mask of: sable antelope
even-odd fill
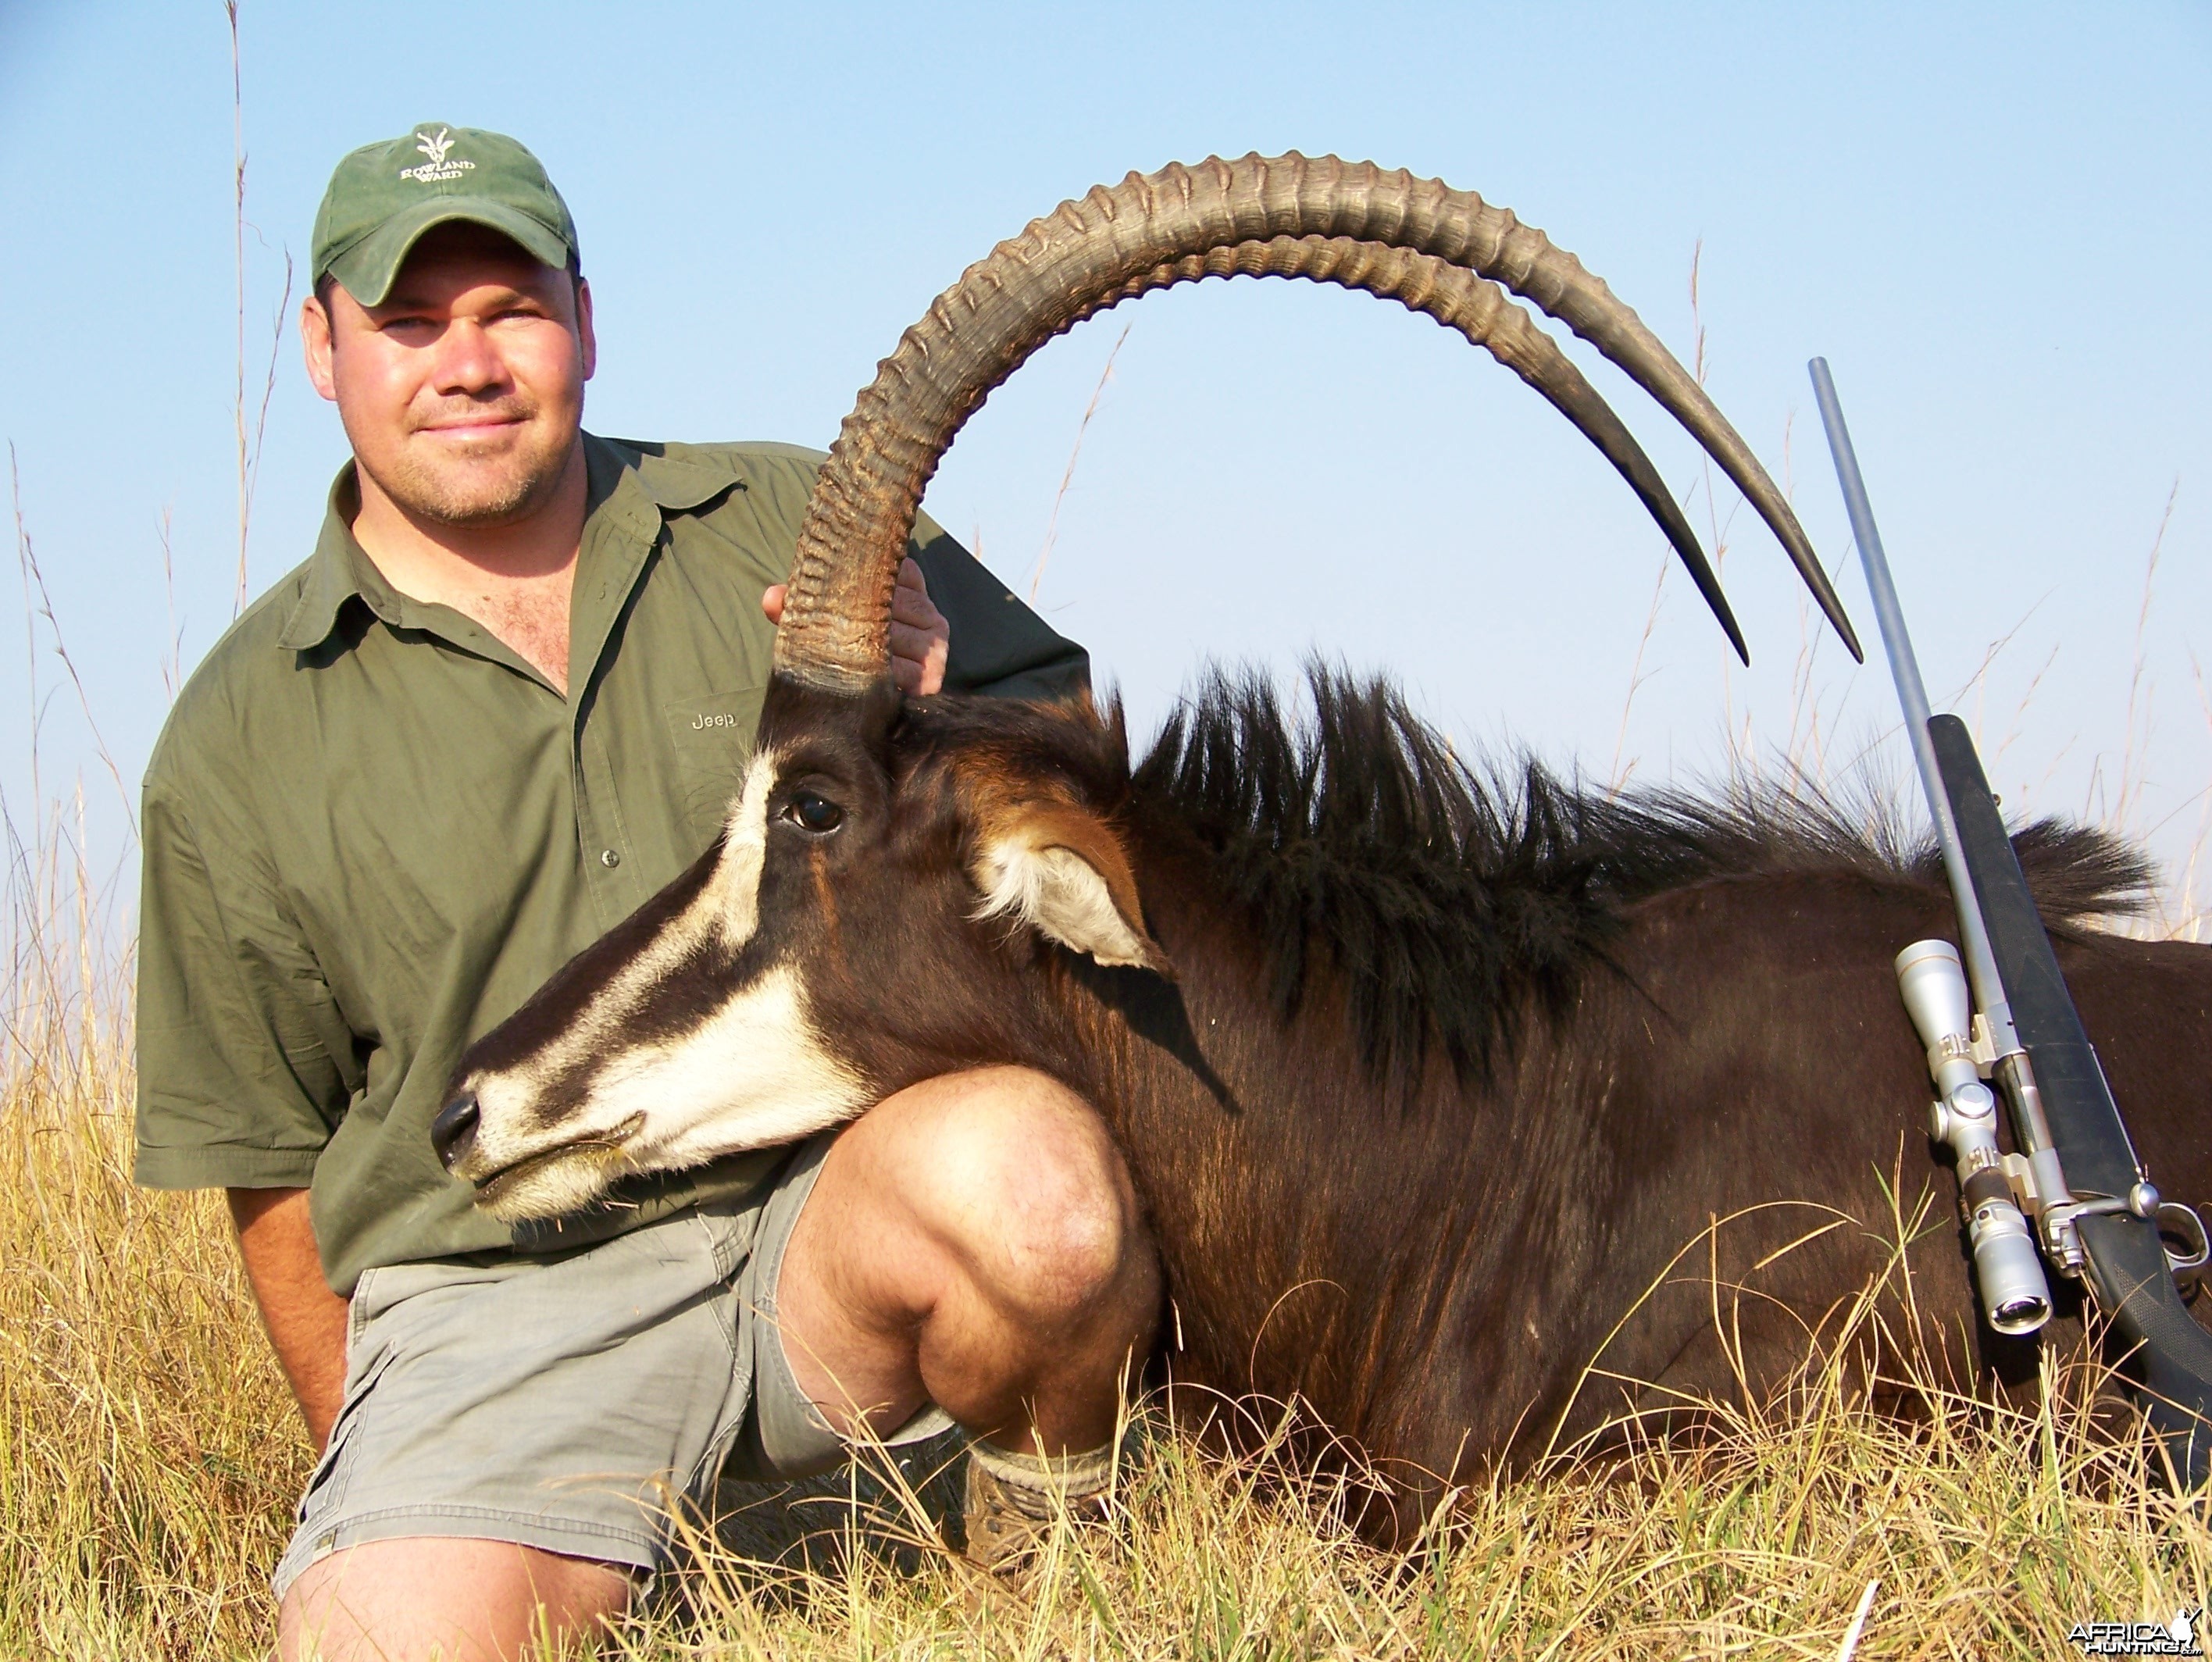
[[[1298,155],[1170,167],[1064,205],[969,269],[906,336],[844,424],[802,531],[754,761],[713,848],[466,1053],[434,1134],[442,1158],[501,1217],[550,1217],[592,1203],[623,1176],[788,1141],[854,1116],[892,1090],[951,1069],[1013,1062],[1059,1077],[1097,1107],[1126,1151],[1179,1313],[1178,1379],[1306,1402],[1337,1433],[1429,1483],[1473,1458],[1512,1457],[1618,1404],[1576,1388],[1590,1361],[1658,1394],[1754,1388],[1803,1356],[1806,1329],[1883,1261],[1877,1223],[1929,1168],[1923,1057],[1895,992],[1891,955],[1950,925],[1935,871],[1801,804],[1594,796],[1543,774],[1467,768],[1389,693],[1318,676],[1303,728],[1257,688],[1215,681],[1133,767],[1117,711],[897,696],[885,673],[885,626],[896,568],[925,485],[963,422],[1039,344],[1121,299],[1209,275],[1302,276],[1394,297],[1486,346],[1577,424],[1646,502],[1741,652],[1742,641],[1694,537],[1643,451],[1506,288],[1565,322],[1630,373],[1693,434],[1760,512],[1847,642],[1850,632],[1790,506],[1696,383],[1600,280],[1512,215],[1431,180]],[[2212,1044],[2212,951],[2112,937],[2081,926],[2142,882],[2133,858],[2091,833],[2039,825],[2021,837],[2078,998],[2147,1157],[2171,1196],[2211,1196],[2192,1061]],[[1912,1248],[1923,1313],[1955,1345],[1976,1330],[1955,1234],[1935,1229]],[[1684,1245],[1731,1215],[1688,1274],[1613,1331]],[[1713,1285],[1756,1285],[1724,1344],[1713,1322]]]

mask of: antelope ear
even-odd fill
[[[1038,805],[987,838],[976,856],[973,874],[984,895],[976,917],[1006,917],[1024,921],[1066,947],[1088,955],[1102,965],[1141,967],[1173,979],[1173,965],[1145,927],[1134,875],[1118,840],[1106,826],[1086,813],[1058,805]]]

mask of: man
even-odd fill
[[[1103,1488],[1125,1362],[1149,1341],[1159,1286],[1124,1169],[1097,1119],[1054,1082],[1012,1069],[951,1077],[900,1092],[836,1136],[631,1187],[615,1205],[517,1237],[479,1213],[433,1156],[427,1132],[459,1052],[707,847],[744,763],[815,454],[771,445],[697,447],[607,441],[581,431],[583,387],[595,367],[592,300],[568,211],[531,154],[500,135],[431,124],[342,161],[319,213],[301,331],[309,378],[337,408],[351,446],[313,555],[243,615],[180,695],[145,779],[138,1180],[155,1186],[226,1188],[252,1290],[320,1456],[276,1575],[282,1656],[504,1656],[537,1631],[587,1633],[669,1561],[659,1483],[703,1504],[720,1471],[763,1477],[823,1469],[860,1435],[909,1441],[956,1422],[974,1434],[969,1550],[986,1560],[1020,1546],[1028,1521]],[[1044,696],[1082,686],[1086,662],[926,520],[899,584],[891,643],[901,687]]]

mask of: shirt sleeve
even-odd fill
[[[1017,699],[1053,700],[1069,697],[1090,688],[1088,652],[1053,630],[954,539],[925,517],[918,519],[911,551],[922,569],[932,598],[950,625],[950,648],[945,682],[946,692],[978,693]]]
[[[331,1047],[343,1023],[301,933],[240,834],[198,825],[173,791],[149,783],[144,798],[137,1010],[137,1181],[154,1188],[306,1186],[350,1095]]]

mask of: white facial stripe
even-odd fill
[[[718,901],[724,942],[733,949],[744,944],[757,929],[759,888],[765,861],[768,803],[775,782],[778,759],[772,750],[756,755],[726,823],[724,852],[710,889]]]
[[[485,1131],[497,1122],[496,1102],[513,1090],[533,1098],[585,1059],[621,1048],[622,1027],[629,1014],[711,935],[718,934],[731,950],[743,945],[757,929],[759,889],[765,856],[767,804],[775,780],[778,757],[772,749],[756,755],[727,820],[722,857],[698,895],[583,1009],[569,1029],[518,1066],[475,1080]]]
[[[678,1039],[634,1048],[600,1071],[583,1110],[562,1125],[557,1135],[562,1142],[619,1126],[635,1115],[644,1119],[617,1164],[587,1156],[552,1164],[501,1196],[495,1214],[508,1221],[574,1210],[626,1173],[681,1168],[731,1154],[785,1143],[854,1117],[869,1105],[870,1095],[860,1079],[828,1052],[813,1028],[796,972],[787,967],[770,971],[733,996],[710,1019]],[[492,1170],[529,1151],[483,1146],[482,1162]]]
[[[481,1115],[473,1148],[457,1170],[465,1177],[503,1169],[544,1149],[611,1132],[635,1118],[643,1121],[616,1160],[586,1149],[520,1177],[489,1208],[503,1220],[554,1216],[586,1204],[625,1173],[690,1167],[724,1155],[786,1143],[857,1115],[871,1098],[860,1079],[829,1052],[814,1029],[797,972],[787,966],[770,969],[731,995],[708,1020],[678,1037],[640,1045],[625,1039],[625,1022],[671,975],[690,973],[684,961],[712,937],[724,951],[741,948],[757,931],[770,802],[779,758],[766,751],[752,761],[726,823],[721,856],[696,898],[584,1008],[568,1030],[520,1065],[473,1079]],[[541,1128],[528,1108],[568,1071],[597,1060],[585,1101],[554,1128]]]
[[[647,1117],[635,1144],[635,1157],[651,1168],[687,1166],[724,1155],[785,1143],[851,1117],[868,1105],[868,1094],[858,1078],[827,1052],[813,1027],[797,972],[787,967],[769,971],[729,1001],[711,1019],[681,1039],[624,1056],[594,1082],[592,1118],[617,1124],[635,1113]]]

